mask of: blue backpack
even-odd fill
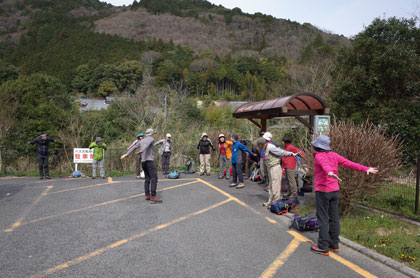
[[[179,178],[180,174],[178,171],[173,171],[169,173],[168,176],[169,179],[175,179]]]
[[[316,210],[314,210],[303,216],[296,214],[294,215],[290,225],[289,228],[294,228],[299,231],[311,231],[315,232],[319,230],[319,223],[317,219],[316,212]]]
[[[282,200],[278,200],[272,203],[270,207],[270,211],[273,213],[280,215],[284,214],[289,212],[298,205],[300,204],[300,203],[297,197],[293,197],[286,199]]]
[[[77,170],[78,171],[74,171],[72,175],[72,177],[82,177],[82,175],[81,171]]]

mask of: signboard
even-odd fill
[[[321,135],[329,135],[330,127],[330,116],[328,115],[316,115],[314,119],[314,134]]]
[[[73,160],[75,164],[82,163],[93,163],[93,147],[92,149],[86,148],[74,148],[73,155]]]

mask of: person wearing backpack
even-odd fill
[[[54,142],[54,140],[46,135],[47,134],[43,133],[37,138],[31,141],[30,140],[30,144],[36,144],[37,146],[37,158],[38,162],[40,179],[51,179],[49,176],[48,158],[49,154],[48,152],[49,144],[50,142]]]
[[[268,189],[269,193],[269,198],[267,202],[262,205],[266,207],[270,207],[271,203],[276,201],[281,198],[281,191],[282,169],[280,163],[281,157],[286,156],[296,156],[296,153],[286,151],[280,148],[275,146],[272,142],[272,134],[269,132],[265,132],[262,138],[257,140],[257,144],[264,150],[264,155],[263,159],[268,169],[269,181]]]
[[[297,160],[295,156],[283,156],[282,159],[282,168],[286,169],[285,170],[285,172],[288,182],[289,185],[288,190],[288,195],[283,196],[286,197],[297,197],[298,195],[298,191],[296,179],[296,172]],[[284,150],[287,151],[291,152],[296,153],[300,156],[304,155],[304,152],[298,148],[293,145],[292,146],[292,141],[290,137],[288,136],[284,136],[282,140],[284,146]]]
[[[210,164],[210,157],[211,159],[210,152],[210,146],[213,151],[215,151],[215,149],[211,141],[208,137],[207,133],[202,133],[202,135],[197,147],[198,150],[199,148],[200,160],[200,176],[203,176],[205,168],[206,168],[207,176],[210,176],[210,169],[211,171]]]
[[[142,164],[141,163],[141,154],[136,154],[136,159],[135,157],[136,163],[136,179],[140,179],[141,177]],[[144,134],[142,133],[138,133],[140,134],[137,134],[136,138],[133,142],[127,149],[128,151],[132,149],[137,143],[143,139],[144,139]]]
[[[329,250],[338,254],[339,248],[340,221],[338,212],[339,202],[339,185],[338,181],[341,181],[338,176],[338,165],[359,171],[366,172],[367,175],[377,173],[378,169],[361,165],[348,160],[336,153],[331,151],[329,137],[324,135],[319,135],[312,143],[315,153],[314,155],[315,159],[314,163],[316,204],[317,216],[319,224],[319,231],[318,244],[311,247],[311,251],[325,256],[329,256]]]
[[[243,153],[246,152],[253,156],[256,156],[256,154],[248,149],[247,147],[238,140],[239,136],[236,134],[232,134],[231,137],[233,144],[231,148],[232,150],[232,174],[233,178],[230,187],[235,187],[239,189],[244,187],[244,180],[242,170],[243,163],[244,161],[244,157]],[[239,184],[237,184],[237,180],[239,180]]]
[[[96,172],[98,165],[100,169],[100,177],[105,180],[104,160],[104,152],[107,148],[106,144],[101,141],[103,141],[101,137],[97,137],[95,141],[89,145],[89,149],[94,149],[93,156],[93,162],[92,164],[93,168],[92,179],[96,179]]]
[[[142,166],[145,173],[145,180],[144,184],[145,192],[145,200],[149,201],[150,204],[162,203],[162,200],[158,198],[156,193],[157,187],[158,177],[157,172],[157,168],[156,164],[154,160],[154,151],[153,149],[154,145],[154,141],[155,131],[152,129],[147,129],[145,138],[137,143],[135,147],[128,151],[126,154],[122,155],[120,159],[123,159],[131,154],[135,149],[140,148],[139,152],[142,156]]]
[[[171,134],[167,133],[169,134],[166,134],[166,138],[160,140],[154,144],[154,146],[161,145],[161,146],[158,151],[158,154],[161,156],[162,160],[162,170],[164,175],[170,174],[169,173],[169,169],[170,159],[172,151],[172,145]]]
[[[218,146],[219,148],[219,166],[220,170],[219,171],[219,179],[223,179],[225,175],[224,176],[224,171],[226,168],[226,179],[230,180],[230,160],[232,156],[231,146],[234,144],[232,142],[225,139],[225,135],[220,133],[219,138]]]

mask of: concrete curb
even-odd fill
[[[420,277],[420,273],[413,269],[388,257],[387,257],[359,244],[341,236],[340,237],[340,243],[341,243],[369,257],[390,267],[410,277],[415,278]],[[292,213],[282,214],[290,219],[294,218]]]

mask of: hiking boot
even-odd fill
[[[265,180],[262,180],[257,183],[259,184],[264,184],[265,182]]]
[[[52,179],[48,176],[45,176],[45,179]]]
[[[263,203],[262,206],[268,208],[269,208],[271,204],[269,203],[271,202],[265,202],[267,203]]]
[[[221,179],[225,178],[222,176],[217,177],[220,179]]]
[[[244,187],[244,183],[241,183],[235,187],[238,189],[243,188]]]
[[[136,176],[136,179],[140,179],[140,176]]]
[[[205,173],[200,173],[200,176],[203,176],[204,174]]]
[[[107,177],[103,176],[100,178],[104,179]]]
[[[336,247],[331,244],[329,244],[329,250],[335,253],[339,253],[339,248],[337,247],[338,248],[333,248]]]
[[[329,256],[329,250],[320,249],[318,246],[311,246],[311,251],[312,251],[319,254],[326,256]]]
[[[149,203],[151,204],[162,203],[163,201],[157,197],[155,196],[151,196],[150,199]]]
[[[226,179],[229,180],[230,180],[230,176],[226,176]]]
[[[230,187],[236,187],[238,185],[236,183],[232,183],[231,182]]]
[[[96,177],[92,177],[92,179],[96,179]]]
[[[148,200],[146,201],[150,200],[151,200],[151,199],[150,195],[146,195],[145,198],[145,200]]]
[[[43,177],[42,175],[40,178],[41,180],[45,178]]]
[[[210,176],[210,173],[205,174],[208,176]]]

